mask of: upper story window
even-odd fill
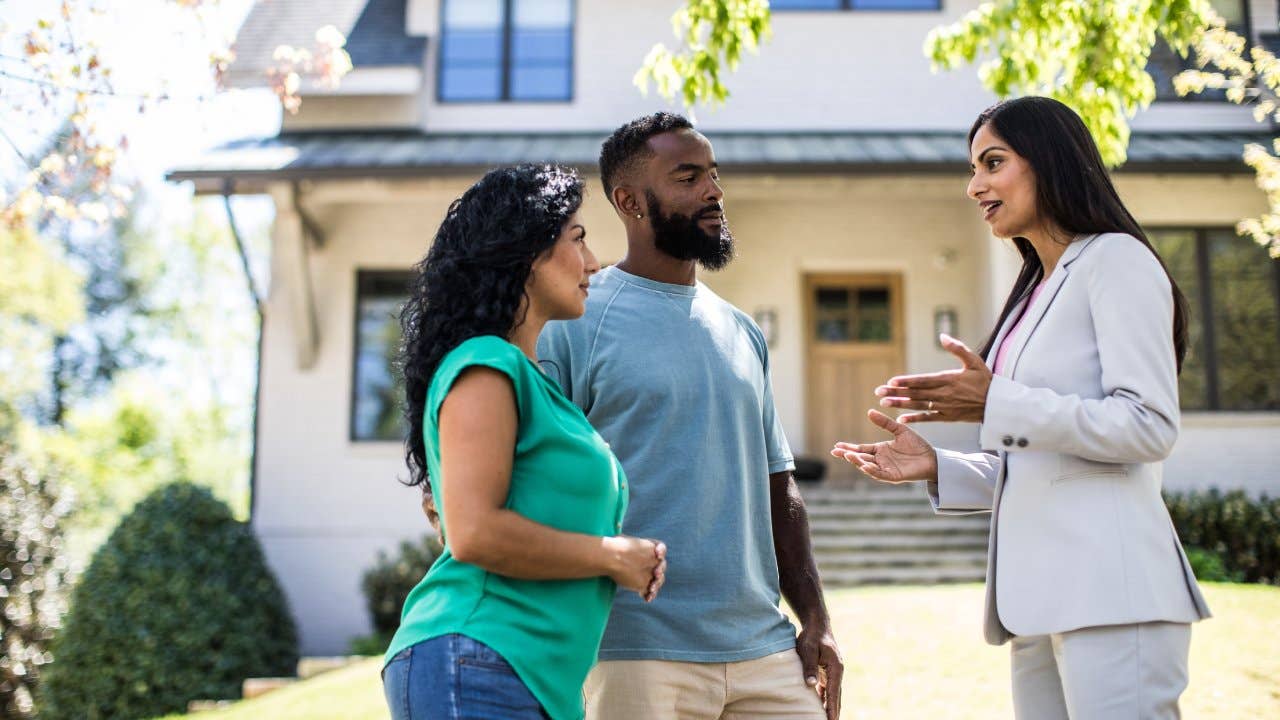
[[[941,10],[941,0],[770,0],[770,9],[777,11],[804,10]]]
[[[1172,78],[1182,71],[1197,68],[1194,51],[1189,50],[1186,58],[1179,56],[1161,39],[1152,49],[1147,68],[1156,84],[1156,100],[1202,100],[1225,101],[1225,90],[1207,89],[1203,92],[1182,97],[1178,95],[1173,86]],[[1252,42],[1251,27],[1246,0],[1209,0],[1209,4],[1225,21],[1228,29],[1245,38],[1247,42]]]
[[[383,440],[398,441],[404,438],[402,415],[403,379],[395,364],[401,339],[399,312],[406,299],[412,273],[397,271],[358,271],[357,276],[355,339],[350,437],[355,441]]]
[[[1225,410],[1229,411],[1280,410],[1280,260],[1272,260],[1266,250],[1248,238],[1239,237],[1232,228],[1150,230],[1148,235],[1188,300],[1190,308],[1189,349],[1179,380],[1181,406],[1185,410]]]
[[[572,97],[573,44],[573,0],[445,0],[442,9],[438,96],[441,102],[532,101],[569,101]]]

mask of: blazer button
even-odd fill
[[[1025,438],[1018,438],[1017,443],[1018,447],[1028,447],[1028,440]]]
[[[1013,445],[1014,441],[1013,437],[1007,435],[1002,438],[1001,442],[1002,442],[1004,446],[1008,447]]]

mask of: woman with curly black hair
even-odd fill
[[[447,718],[582,718],[582,683],[594,662],[617,584],[653,599],[664,581],[666,548],[661,542],[618,535],[628,496],[626,478],[618,461],[580,411],[538,367],[535,354],[538,335],[549,320],[578,318],[584,313],[589,277],[600,268],[585,242],[586,231],[579,217],[583,188],[577,173],[559,167],[530,165],[492,170],[451,205],[414,280],[402,317],[410,485],[423,485],[439,503],[443,553],[406,599],[401,625],[387,651],[383,683],[393,720]]]

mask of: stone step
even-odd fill
[[[820,571],[881,567],[929,567],[962,569],[975,568],[985,568],[987,556],[985,549],[949,550],[939,551],[898,551],[866,552],[842,551],[819,554],[816,558]]]
[[[949,534],[901,535],[891,534],[887,535],[867,534],[845,535],[816,535],[811,538],[815,554],[844,551],[883,552],[911,550],[952,551],[974,550],[979,549],[985,550],[988,544],[986,533],[961,535]]]
[[[838,570],[819,573],[823,584],[828,587],[857,586],[895,584],[930,584],[964,582],[982,582],[985,578],[985,570],[981,568],[950,569],[942,568],[889,567],[848,570]]]
[[[812,519],[902,517],[935,517],[936,515],[927,503],[876,503],[820,504],[807,506],[808,515]]]
[[[863,519],[852,520],[819,518],[810,520],[811,535],[859,535],[872,534],[879,535],[902,534],[907,535],[930,534],[969,534],[986,535],[989,527],[985,517],[979,520],[961,517],[935,516],[926,517],[893,517],[867,520]]]
[[[801,486],[800,492],[807,505],[850,504],[880,503],[887,504],[905,504],[922,503],[928,509],[928,497],[923,488],[886,486],[882,488],[827,488],[823,487],[807,488]]]

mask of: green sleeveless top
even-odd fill
[[[490,646],[505,658],[554,720],[583,718],[582,685],[596,658],[616,587],[609,577],[563,580],[521,580],[498,575],[452,558],[441,487],[438,410],[460,374],[471,366],[495,368],[511,378],[518,410],[518,427],[507,507],[531,520],[561,530],[600,536],[619,534],[628,500],[627,482],[620,464],[577,406],[515,346],[494,335],[469,338],[443,358],[428,388],[423,428],[430,482],[445,531],[444,552],[406,599],[400,624],[383,661],[387,662],[406,647],[444,634],[459,633]]]

